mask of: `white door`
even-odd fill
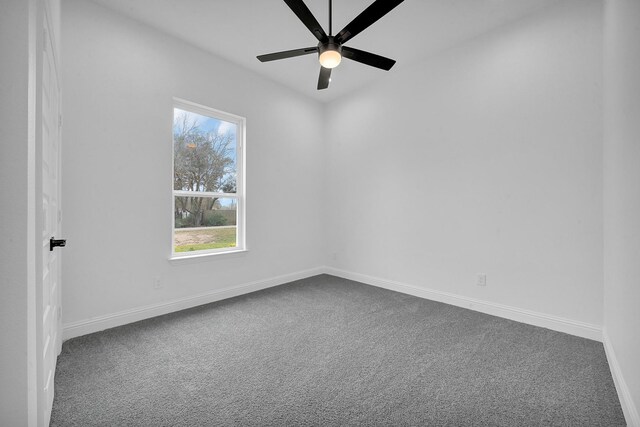
[[[60,239],[61,226],[60,185],[60,129],[61,125],[60,102],[60,88],[58,72],[58,58],[55,41],[56,35],[52,33],[50,22],[51,11],[45,3],[45,11],[43,19],[42,77],[41,84],[41,121],[42,125],[41,142],[41,179],[42,209],[39,217],[41,228],[39,249],[41,264],[39,268],[41,274],[36,296],[38,302],[36,318],[40,320],[37,330],[39,367],[38,380],[38,388],[39,416],[43,417],[37,425],[48,425],[50,418],[54,394],[54,379],[57,357],[61,349],[60,282],[60,247],[51,248],[51,238]]]

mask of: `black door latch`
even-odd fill
[[[52,237],[50,239],[50,251],[54,251],[52,250],[56,247],[65,247],[66,245],[66,239],[59,239],[57,240]]]

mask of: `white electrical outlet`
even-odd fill
[[[153,285],[153,289],[160,289],[162,288],[162,284],[160,278],[158,277],[157,276],[154,280]]]
[[[480,286],[486,286],[487,276],[486,274],[478,274],[477,277],[477,285]]]

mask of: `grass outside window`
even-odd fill
[[[237,245],[237,237],[236,226],[228,226],[224,227],[217,227],[194,229],[175,229],[175,252],[186,252],[234,247]]]

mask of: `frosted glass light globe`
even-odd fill
[[[327,50],[320,54],[319,59],[320,64],[325,68],[329,68],[330,69],[334,68],[340,64],[342,58],[339,52],[335,50]]]

